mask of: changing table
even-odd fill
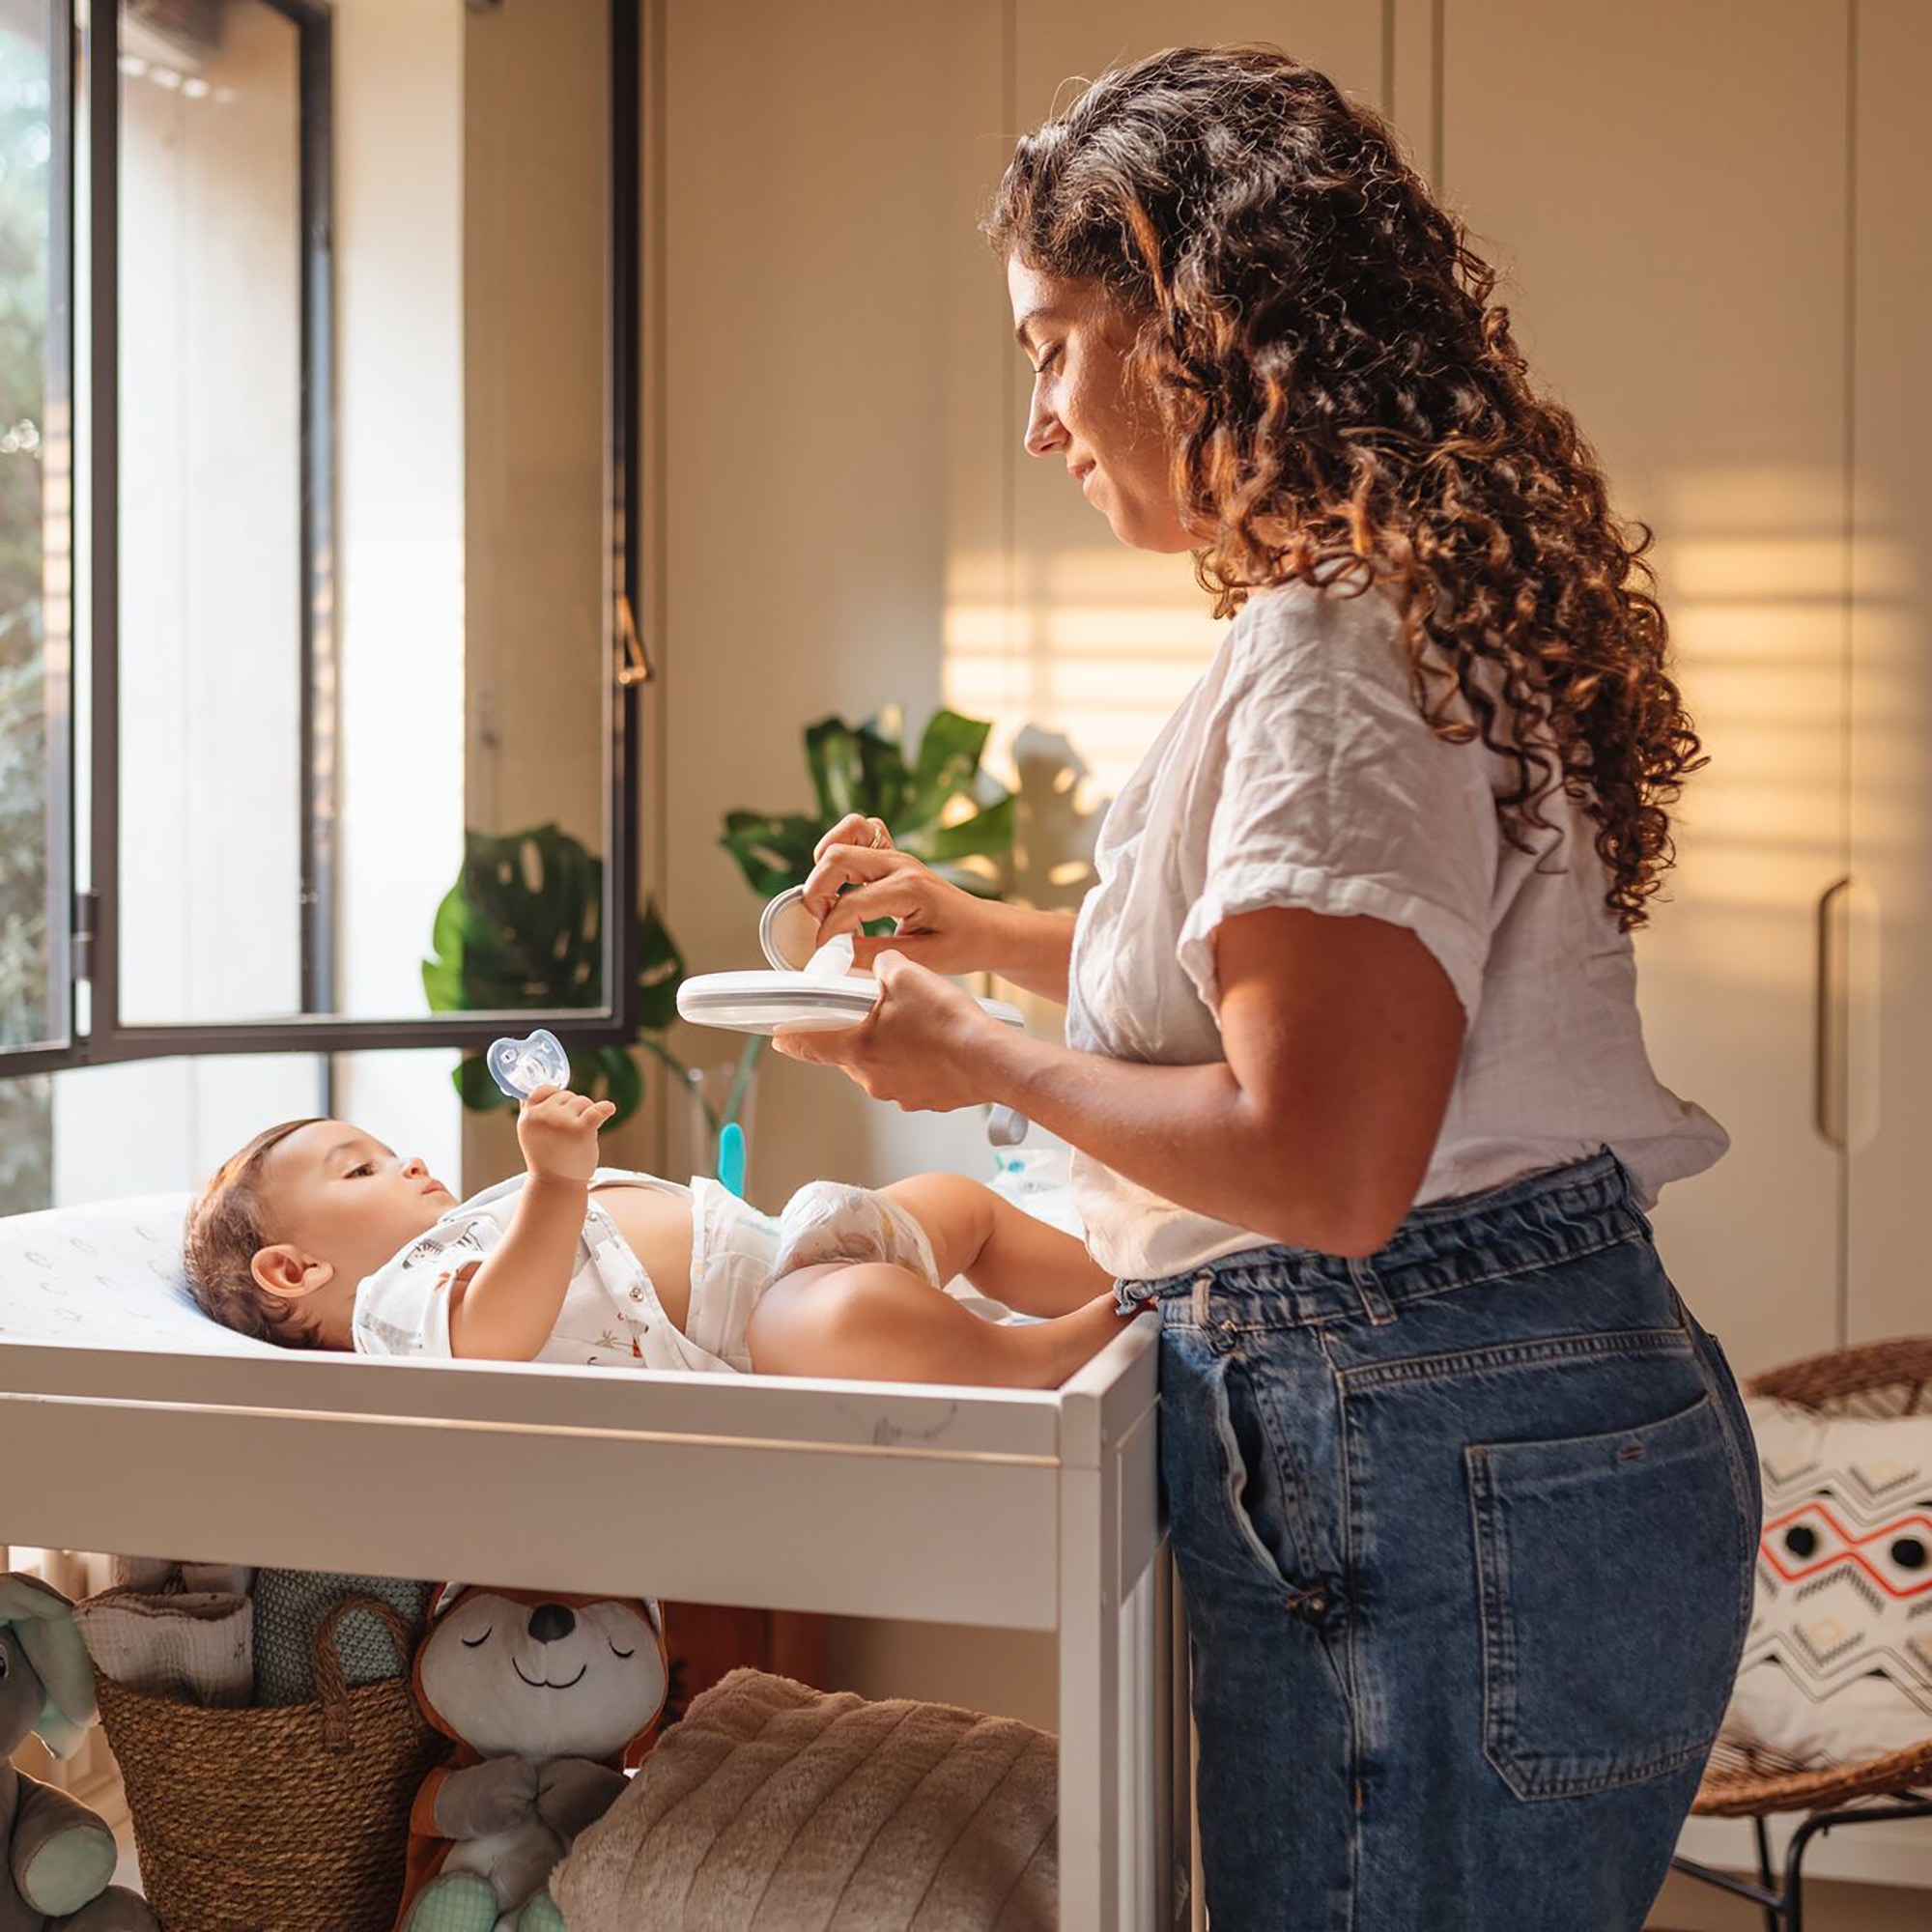
[[[1186,1655],[1158,1500],[1155,1321],[1144,1314],[1058,1391],[599,1371],[545,1364],[442,1363],[289,1353],[205,1354],[0,1341],[0,1461],[20,1475],[7,1496],[0,1537],[18,1544],[595,1591],[763,1607],[1058,1631],[1061,1925],[1074,1932],[1193,1923]]]

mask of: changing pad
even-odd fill
[[[275,1345],[235,1333],[204,1315],[188,1290],[182,1260],[183,1222],[193,1194],[184,1190],[0,1217],[0,1339],[156,1350],[280,1355]]]
[[[183,1222],[194,1195],[180,1190],[0,1217],[0,1340],[42,1342],[85,1347],[281,1356],[287,1352],[271,1343],[237,1334],[205,1315],[189,1292],[182,1260]],[[1032,1321],[976,1294],[962,1279],[951,1288],[956,1298],[991,1320]],[[1052,1199],[1042,1190],[1017,1204],[1045,1219],[1061,1223]],[[1003,1175],[995,1190],[1008,1192]]]

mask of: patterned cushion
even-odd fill
[[[1804,1767],[1863,1761],[1932,1738],[1932,1413],[1875,1417],[1826,1414],[1774,1399],[1752,1398],[1747,1404],[1759,1451],[1765,1500],[1754,1614],[1723,1730],[1728,1744]]]
[[[419,1634],[427,1621],[434,1585],[386,1577],[264,1568],[257,1573],[254,1588],[255,1705],[271,1706],[307,1702],[316,1697],[313,1664],[315,1636],[328,1608],[345,1596],[366,1594],[395,1605],[412,1632]],[[398,1658],[390,1631],[366,1609],[345,1616],[335,1633],[347,1683],[352,1686],[397,1677],[409,1669],[410,1656]]]

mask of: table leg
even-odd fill
[[[1120,1776],[1121,1647],[1118,1569],[1113,1535],[1118,1488],[1110,1457],[1099,1469],[1062,1466],[1060,1492],[1059,1665],[1059,1841],[1060,1924],[1064,1932],[1113,1932],[1122,1924],[1119,1877],[1122,1790]]]

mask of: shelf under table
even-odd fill
[[[0,1539],[18,1544],[666,1598],[763,1607],[1058,1631],[1060,1643],[1062,1923],[1084,1928],[1173,1923],[1173,1871],[1186,1845],[1184,1677],[1157,1492],[1155,1321],[1142,1316],[1062,1387],[1052,1391],[301,1354],[259,1358],[0,1342],[0,1459],[14,1471]]]

